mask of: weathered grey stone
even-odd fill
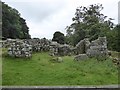
[[[83,54],[87,52],[87,49],[89,49],[90,43],[88,39],[89,38],[86,38],[82,40],[76,45],[75,50],[76,50],[76,54]]]
[[[6,48],[10,47],[13,42],[18,41],[22,41],[18,39],[8,39],[6,40],[2,40],[2,47]]]
[[[88,38],[86,38],[80,41],[75,47],[71,47],[70,45],[64,44],[62,45],[56,42],[53,42],[44,38],[42,39],[37,39],[39,38],[33,39],[26,39],[22,40],[14,39],[15,40],[10,39],[6,40],[7,41],[2,42],[4,46],[10,46],[9,50],[8,48],[8,53],[10,56],[21,57],[28,57],[32,55],[28,52],[37,52],[46,51],[50,51],[50,55],[53,56],[61,56],[72,55],[87,54],[87,56],[92,57],[106,57],[108,53],[106,52],[108,52],[107,47],[107,42],[106,37],[99,37],[98,39],[93,41],[90,43]]]
[[[4,47],[3,46],[2,43],[3,45],[3,41],[1,40],[0,40],[0,48]]]
[[[82,40],[76,45],[76,52],[77,54],[81,54],[85,53],[85,42],[86,41]]]
[[[90,47],[90,42],[88,38],[86,38],[84,39],[85,49],[85,54],[87,51]]]
[[[58,57],[57,60],[59,63],[64,61],[63,60],[61,57],[60,57]]]
[[[112,52],[110,51],[108,51],[108,55],[111,56],[112,54]]]
[[[106,37],[99,37],[98,39],[91,42],[89,46],[89,49],[87,49],[86,54],[90,57],[97,57],[99,59],[104,59],[102,58],[106,59],[108,54],[107,45]]]
[[[85,54],[78,54],[80,55],[76,55],[74,58],[75,61],[86,60],[88,59],[88,56]]]
[[[120,65],[120,58],[113,58],[112,61],[115,65]]]
[[[18,57],[31,57],[32,55],[32,46],[24,43],[21,41],[14,41],[14,43],[12,43],[10,47],[8,49],[8,54],[9,56]]]
[[[50,55],[53,56],[57,56],[55,55],[60,56],[62,56],[71,55],[71,51],[70,46],[66,44],[62,45],[57,43],[58,42],[51,42],[50,49]]]
[[[54,62],[60,63],[64,61],[63,60],[61,57],[54,57],[49,61]]]
[[[60,44],[56,42],[51,42],[50,47],[50,53],[48,53],[52,56],[54,56],[58,55],[58,48]]]
[[[45,51],[46,52],[50,50],[50,41],[44,38],[40,39],[38,38],[34,38],[36,39],[25,39],[24,42],[30,45],[32,45],[32,49],[34,52],[38,52]]]
[[[66,44],[62,45],[61,44],[58,48],[58,52],[60,56],[65,56],[70,54],[71,52],[70,46]]]

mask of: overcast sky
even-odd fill
[[[77,7],[82,6],[88,6],[92,4],[96,4],[98,3],[103,4],[104,9],[103,9],[102,13],[107,16],[112,18],[116,20],[112,21],[116,24],[118,23],[118,1],[120,1],[120,0],[15,0],[1,0],[10,6],[16,9],[20,12],[22,18],[23,17],[25,19],[27,24],[29,28],[29,32],[33,39],[33,37],[36,37],[41,38],[45,37],[49,39],[51,39],[53,37],[53,33],[56,31],[60,31],[65,34],[66,34],[65,28],[71,24],[72,22],[72,17],[74,17],[74,14]]]

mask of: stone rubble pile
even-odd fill
[[[115,65],[119,65],[120,67],[120,58],[113,58],[112,61]]]
[[[88,58],[89,57],[85,54],[78,54],[80,55],[76,55],[74,58],[75,61],[83,60],[87,60]]]
[[[54,57],[49,60],[52,62],[60,63],[63,62],[63,59],[60,57]]]
[[[8,55],[14,57],[31,57],[32,55],[32,46],[24,43],[21,41],[14,41],[8,49]]]

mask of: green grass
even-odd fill
[[[62,63],[58,63],[52,62],[50,60],[51,58],[52,57],[47,54],[49,53],[34,53],[31,59],[25,59],[9,57],[6,55],[4,55],[2,60],[3,68],[3,75],[2,73],[3,83],[2,81],[3,86],[6,85],[12,85],[17,86],[15,85],[21,86],[19,85],[30,86],[34,85],[43,86],[52,86],[57,85],[55,86],[64,85],[62,86],[68,85],[66,86],[72,85],[76,86],[77,85],[103,85],[114,84],[118,84],[118,72],[117,68],[112,62],[110,59],[108,59],[104,61],[97,61],[97,60],[92,58],[92,59],[80,61],[79,62],[75,61],[74,61],[72,56],[66,56],[61,58],[63,58],[63,62]]]
[[[0,85],[2,85],[2,48],[0,48]]]

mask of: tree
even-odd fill
[[[21,39],[26,38],[30,38],[29,31],[29,29],[26,24],[25,20],[21,17],[19,12],[15,9],[2,2],[2,36],[6,38],[10,38],[15,39],[17,38]]]
[[[111,31],[107,33],[108,47],[109,50],[112,50],[120,52],[120,36],[119,38],[120,34],[120,25],[116,25],[113,29],[112,31],[111,29]]]
[[[90,40],[91,41],[99,37],[100,36],[105,36],[108,31],[112,29],[110,28],[113,28],[113,23],[111,21],[112,19],[111,18],[107,19],[107,16],[104,16],[104,14],[100,13],[102,9],[103,10],[102,4],[96,4],[92,5],[88,6],[90,7],[86,7],[82,6],[77,8],[75,13],[75,17],[72,18],[73,22],[70,26],[67,27],[67,36],[69,36],[70,40],[72,39],[70,37],[74,37],[74,40],[71,40],[73,41],[72,44],[75,45],[81,40],[85,38],[89,38]]]
[[[64,34],[58,31],[57,31],[53,34],[53,38],[52,41],[56,41],[57,43],[64,44],[65,42],[65,38]]]
[[[120,25],[117,25],[115,29],[116,29],[118,34],[117,33],[116,39],[117,37],[117,51],[120,52]]]

